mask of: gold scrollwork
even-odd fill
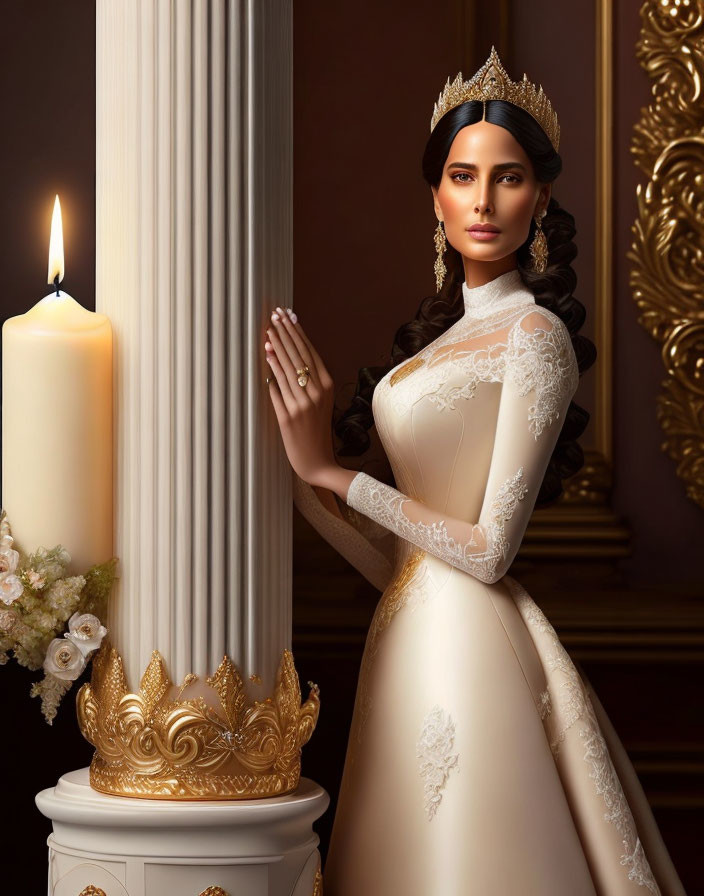
[[[104,890],[91,884],[87,886],[80,892],[79,896],[107,896]]]
[[[203,891],[198,896],[229,896],[229,894],[222,888],[218,886],[209,886]]]
[[[653,81],[652,101],[635,126],[631,148],[638,166],[649,180],[637,187],[638,216],[633,228],[635,239],[627,257],[635,263],[629,277],[641,324],[662,347],[662,360],[667,373],[657,404],[657,417],[665,434],[662,450],[677,463],[677,473],[685,483],[687,496],[704,508],[704,180],[701,173],[704,169],[704,107],[701,102],[704,79],[704,18],[701,3],[683,4],[661,0],[650,0],[641,9],[643,23],[635,54]]]
[[[233,662],[226,656],[213,676],[207,679],[217,710],[201,696],[189,699],[169,699],[170,683],[162,656],[155,650],[137,693],[129,693],[121,656],[107,643],[94,658],[91,683],[83,685],[77,697],[78,723],[85,738],[96,748],[90,770],[91,787],[107,794],[154,799],[245,799],[281,795],[295,790],[300,780],[301,748],[310,739],[319,715],[319,689],[313,682],[307,700],[301,705],[301,691],[291,652],[285,649],[280,663],[273,697],[251,703],[247,699],[241,674]],[[196,676],[187,676],[188,683],[192,683]]]

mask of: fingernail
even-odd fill
[[[293,323],[296,323],[298,319],[296,313],[292,311],[290,314],[290,318]]]
[[[271,319],[276,322],[277,321],[280,319],[278,314],[274,312],[271,316]]]
[[[282,308],[278,306],[277,305],[276,310],[282,317],[284,313],[284,312]]]
[[[271,343],[267,342],[265,344],[265,349],[268,351],[273,351],[273,347]]]

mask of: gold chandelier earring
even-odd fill
[[[443,256],[447,249],[447,242],[442,222],[438,222],[434,235],[434,243],[437,254],[434,266],[434,270],[436,278],[436,291],[439,292],[443,284],[445,275],[447,271],[444,261]]]
[[[546,270],[548,255],[548,250],[547,241],[542,226],[541,220],[547,212],[543,209],[541,213],[534,219],[536,224],[536,229],[534,237],[530,245],[530,252],[532,259],[532,270],[538,273],[542,273]]]

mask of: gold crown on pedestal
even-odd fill
[[[193,800],[226,800],[278,796],[294,791],[300,782],[301,750],[315,728],[319,712],[319,688],[312,683],[308,698],[302,705],[300,687],[291,652],[285,648],[279,665],[274,694],[263,701],[248,701],[242,677],[232,660],[226,656],[213,676],[206,679],[218,710],[201,696],[184,698],[184,691],[197,680],[195,675],[187,675],[176,698],[163,659],[155,650],[137,693],[130,693],[120,654],[105,641],[93,662],[91,682],[83,685],[77,697],[78,722],[83,736],[96,748],[90,769],[90,786],[106,794],[149,799]]]
[[[529,81],[525,72],[522,80],[517,82],[511,81],[493,45],[489,57],[482,67],[468,81],[463,81],[461,71],[451,83],[449,78],[435,105],[431,121],[431,134],[440,119],[450,110],[467,101],[504,100],[522,108],[534,118],[546,133],[557,153],[559,147],[560,129],[557,116],[541,85],[538,89]]]

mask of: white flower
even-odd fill
[[[19,560],[19,554],[17,551],[6,545],[2,545],[0,548],[0,575],[4,575],[14,573],[17,567]]]
[[[72,681],[79,677],[87,662],[82,652],[71,640],[56,638],[49,644],[43,666],[45,672],[65,681]]]
[[[12,539],[10,535],[4,535],[0,540],[0,599],[8,606],[20,597],[23,591],[23,585],[19,578],[14,574],[19,562],[20,556],[18,552],[11,547]]]
[[[10,633],[15,626],[19,618],[16,610],[12,609],[0,609],[0,631],[7,634]]]
[[[46,583],[45,578],[39,574],[36,570],[30,569],[27,573],[27,578],[32,588],[36,590],[43,588]]]
[[[102,626],[98,617],[91,614],[84,614],[74,613],[69,620],[69,632],[64,636],[78,647],[84,657],[91,653],[98,648],[107,632],[106,628]]]
[[[19,578],[15,575],[9,574],[10,575],[0,576],[0,598],[8,607],[22,595],[24,588]]]

